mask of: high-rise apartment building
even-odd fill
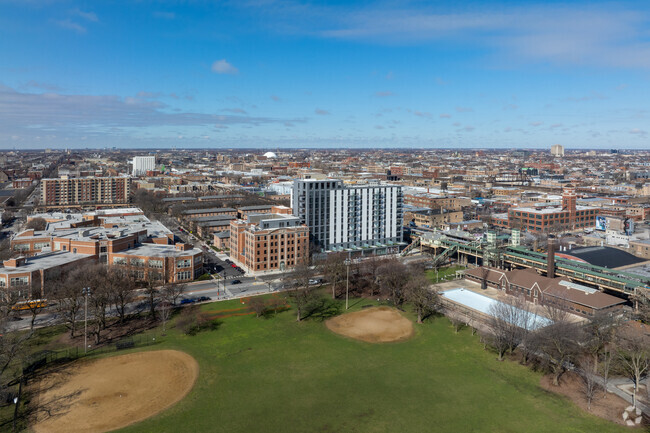
[[[324,180],[304,179],[306,180],[295,180],[291,196],[293,214],[299,217],[301,221],[309,227],[311,240],[324,251],[360,251],[364,254],[382,254],[395,253],[403,243],[403,197],[401,187],[392,185],[344,185],[342,181],[330,179]]]
[[[132,176],[139,176],[146,175],[147,171],[153,171],[155,168],[155,156],[135,156],[132,161]]]
[[[131,178],[127,177],[93,177],[71,178],[63,176],[60,178],[46,179],[42,179],[41,184],[41,205],[48,207],[70,206],[77,205],[97,205],[102,204],[106,205],[127,204],[129,200],[131,185]]]
[[[564,151],[564,147],[562,145],[556,144],[551,147],[551,154],[554,156],[559,157],[563,157],[565,153]]]

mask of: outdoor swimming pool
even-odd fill
[[[441,295],[450,300],[477,311],[490,315],[490,306],[496,304],[500,304],[500,302],[488,297],[463,288],[454,289],[442,292]],[[550,320],[544,317],[531,313],[531,317],[528,324],[525,326],[521,326],[529,330],[537,329],[551,324]]]

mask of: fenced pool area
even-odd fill
[[[494,305],[501,304],[501,302],[489,297],[480,294],[464,288],[456,288],[442,292],[441,296],[455,303],[492,317],[491,308]],[[517,317],[527,317],[526,323],[514,323],[517,325],[528,330],[535,330],[547,326],[552,323],[549,319],[531,312],[528,314],[514,315]]]

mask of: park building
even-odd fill
[[[301,222],[299,218],[285,213],[259,214],[248,213],[245,218],[231,221],[230,226],[229,239],[230,257],[251,272],[259,272],[290,269],[301,263],[307,263],[309,256],[309,228]]]
[[[309,227],[310,240],[319,248],[325,252],[344,251],[357,255],[391,254],[399,252],[400,247],[404,246],[403,237],[403,202],[402,187],[394,185],[368,184],[364,185],[346,185],[340,180],[328,179],[322,180],[312,179],[294,180],[291,198],[293,214]]]

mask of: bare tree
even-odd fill
[[[559,387],[559,380],[569,364],[575,361],[579,353],[582,336],[582,330],[580,326],[569,319],[569,315],[566,310],[555,306],[547,305],[545,308],[548,316],[552,323],[536,331],[537,342],[539,350],[542,354],[542,360],[553,374],[553,384]]]
[[[321,262],[318,267],[323,274],[326,280],[330,282],[332,289],[332,299],[336,299],[336,290],[339,282],[345,279],[346,273],[345,259],[347,257],[345,253],[328,254],[326,259]]]
[[[650,339],[641,331],[630,326],[620,331],[618,337],[617,358],[622,368],[634,384],[633,399],[633,406],[636,407],[637,397],[637,390],[643,377],[648,371],[650,367]]]
[[[178,299],[185,293],[187,289],[187,285],[184,283],[174,282],[176,283],[171,283],[165,284],[162,288],[162,296],[170,302],[174,307]]]
[[[76,330],[77,317],[83,306],[84,301],[81,289],[75,285],[69,285],[64,282],[64,283],[55,288],[53,292],[54,297],[57,303],[57,308],[70,332],[70,336],[74,339]]]
[[[522,297],[513,297],[505,301],[493,303],[488,309],[488,313],[490,316],[488,323],[492,335],[491,340],[493,347],[497,350],[498,358],[501,362],[506,352],[512,353],[522,343],[525,338],[527,333],[534,327],[533,319],[534,317],[530,311],[528,303]]]
[[[392,259],[384,262],[377,270],[379,281],[383,290],[387,291],[394,305],[398,307],[401,307],[405,300],[405,293],[404,289],[409,275],[408,269],[403,263],[396,259]]]
[[[580,359],[579,364],[580,369],[579,373],[582,383],[582,391],[587,402],[588,408],[591,412],[591,405],[596,393],[598,386],[597,380],[598,378],[596,371],[597,369],[597,365],[591,353],[588,353]]]
[[[108,269],[107,279],[109,298],[117,313],[121,323],[123,323],[126,317],[126,306],[135,299],[135,294],[134,290],[136,286],[134,278],[122,269],[113,267]]]
[[[592,364],[594,371],[598,371],[598,366],[601,354],[605,349],[613,340],[616,327],[616,319],[611,315],[599,312],[592,316],[584,327],[586,340],[584,345],[593,358]]]
[[[42,231],[46,229],[47,225],[46,219],[39,217],[31,219],[27,224],[26,223],[25,229],[32,229],[36,231]]]
[[[487,284],[488,278],[490,271],[488,267],[484,266],[483,265],[480,269],[481,284],[481,288],[482,290],[486,290],[487,288]]]
[[[164,281],[162,272],[154,272],[150,271],[147,275],[145,290],[145,293],[147,297],[147,301],[149,308],[150,317],[155,320],[156,314],[156,304],[160,295],[158,287]]]
[[[439,302],[438,294],[434,290],[430,288],[431,283],[423,273],[419,273],[412,276],[405,285],[405,296],[407,301],[411,303],[417,316],[417,323],[421,324],[423,319],[427,317],[437,309]]]
[[[611,369],[614,352],[611,347],[606,347],[602,354],[602,361],[600,364],[600,371],[602,375],[603,381],[603,388],[604,392],[603,394],[603,398],[606,398],[607,394],[607,390],[609,381],[610,368]]]
[[[160,313],[159,316],[162,323],[162,335],[165,336],[166,334],[166,325],[171,317],[173,310],[173,305],[167,300],[165,299],[158,303],[158,309]]]
[[[314,287],[310,286],[309,281],[313,276],[314,272],[309,266],[302,264],[296,266],[292,272],[286,274],[285,285],[287,288],[285,292],[296,307],[297,313],[297,321],[301,321],[308,305],[315,299],[316,295]]]
[[[253,297],[249,299],[248,304],[249,308],[255,313],[258,318],[262,316],[266,313],[268,307],[265,301],[260,297]]]

